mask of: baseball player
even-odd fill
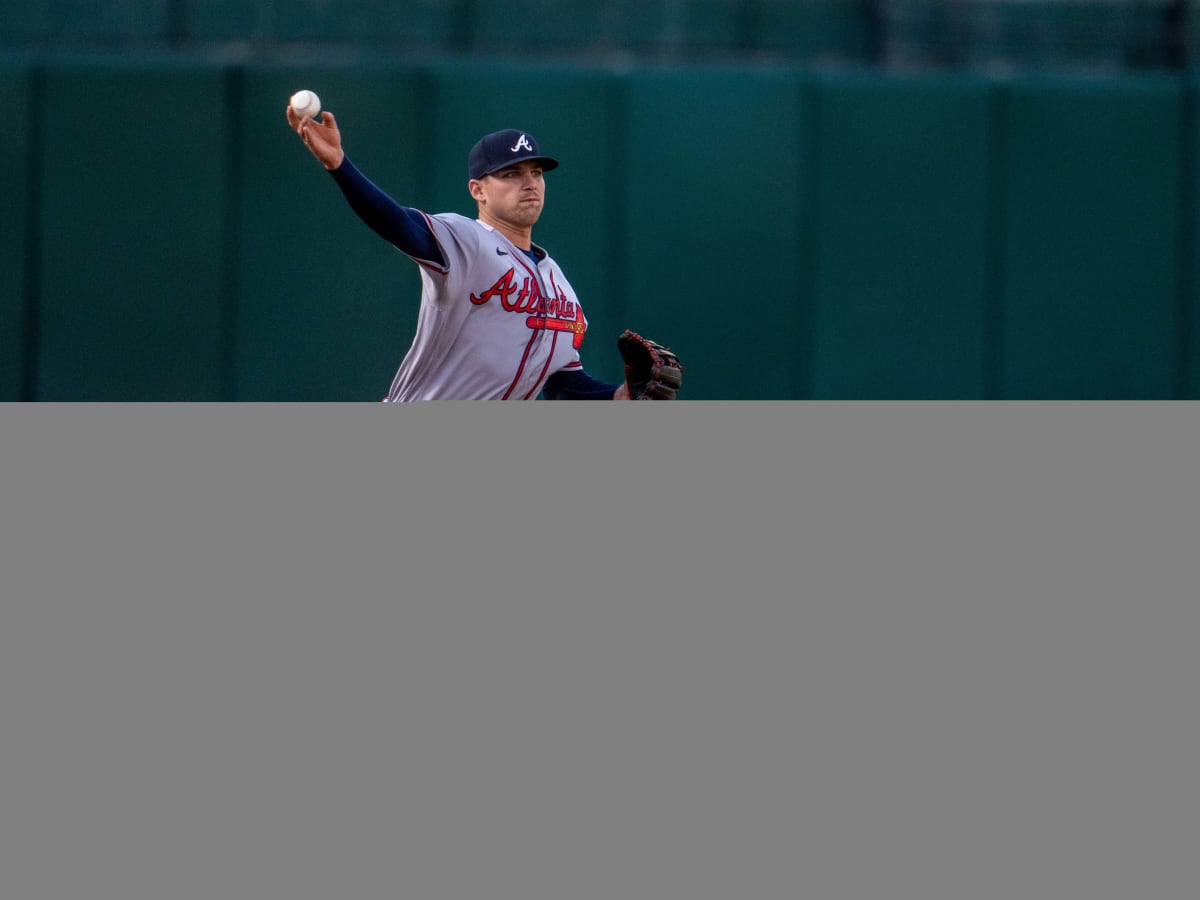
[[[531,237],[545,200],[545,173],[559,166],[556,160],[542,153],[531,134],[511,129],[484,135],[468,154],[468,190],[479,211],[475,219],[452,213],[432,215],[397,203],[358,170],[344,152],[336,117],[324,110],[319,121],[307,116],[300,119],[289,105],[286,119],[318,161],[329,171],[355,213],[374,231],[419,265],[422,293],[415,337],[394,378],[385,402],[452,399],[498,400],[563,399],[631,399],[629,383],[613,384],[597,381],[584,371],[579,351],[588,326],[579,299],[560,267]],[[673,399],[679,370],[668,374],[664,399]]]

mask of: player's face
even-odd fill
[[[473,192],[484,213],[500,222],[524,229],[531,228],[540,216],[544,203],[545,187],[542,168],[536,161],[526,161],[497,171],[474,183],[480,186]]]

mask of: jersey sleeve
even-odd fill
[[[448,263],[434,235],[427,216],[419,210],[399,204],[358,170],[346,156],[341,165],[330,173],[357,216],[382,238],[418,262],[427,262],[444,269]]]

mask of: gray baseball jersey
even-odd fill
[[[558,371],[581,369],[580,348],[588,325],[577,297],[559,266],[536,244],[537,264],[498,231],[480,221],[452,213],[425,216],[446,264],[412,257],[421,270],[422,292],[415,337],[397,372],[386,402],[450,399],[487,400],[527,400],[536,398],[547,378]]]

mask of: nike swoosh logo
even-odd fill
[[[509,255],[507,252],[496,246],[495,250],[498,256],[499,255]]]

